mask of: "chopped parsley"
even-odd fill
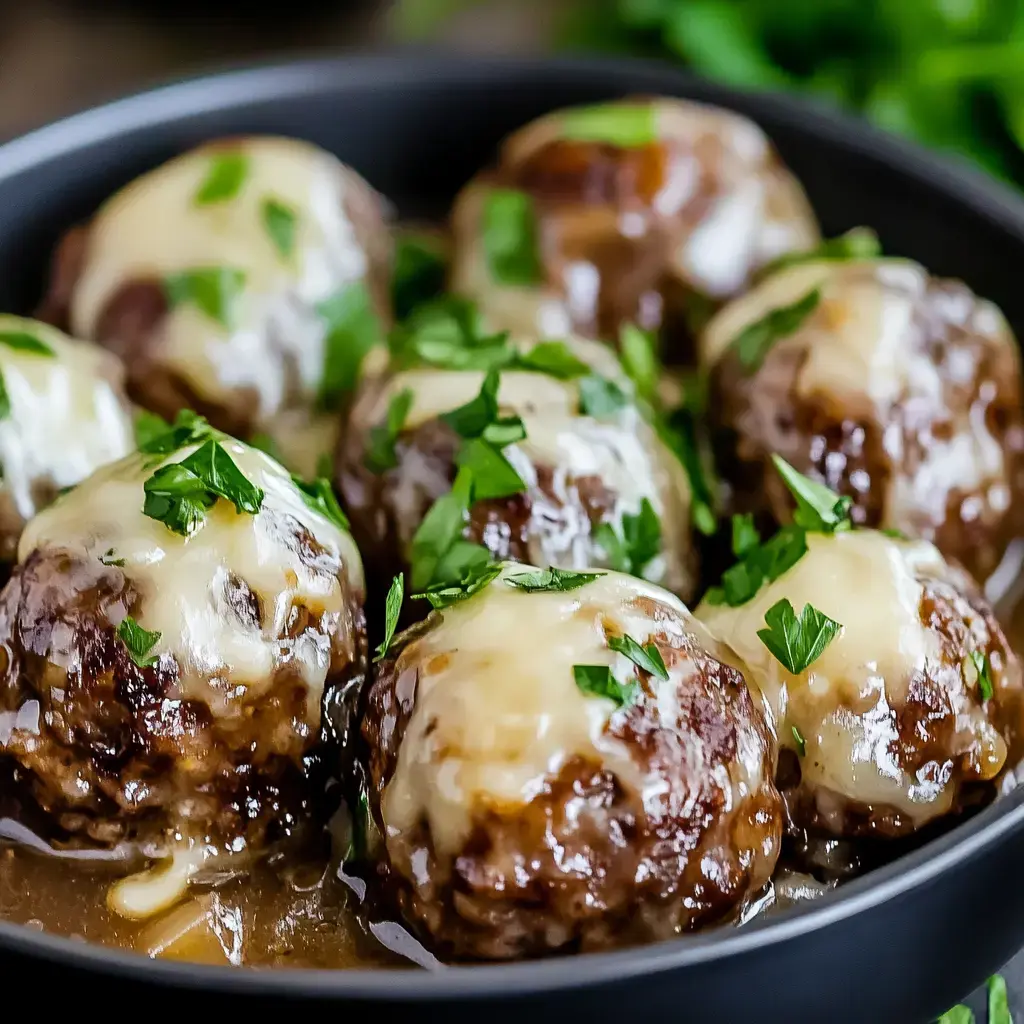
[[[773,582],[794,565],[807,552],[806,532],[798,526],[785,526],[766,542],[747,548],[740,560],[724,572],[719,586],[710,588],[705,599],[711,604],[737,607],[744,604],[755,596],[763,584]]]
[[[424,516],[412,540],[411,549],[411,583],[415,592],[425,592],[432,584],[448,581],[435,578],[440,560],[459,538],[466,522],[471,502],[473,481],[470,470],[463,468],[458,471],[450,491],[437,499]]]
[[[608,637],[608,647],[615,652],[622,654],[635,664],[638,668],[663,681],[669,678],[668,672],[661,654],[657,646],[652,642],[642,646],[628,635]]]
[[[963,1004],[959,1004],[944,1013],[937,1019],[936,1024],[975,1024],[975,1017],[973,1012],[969,1006]]]
[[[1007,988],[1005,980],[1001,975],[992,975],[987,981],[987,996],[988,1024],[1013,1024],[1009,1008]]]
[[[647,146],[656,142],[658,138],[655,105],[650,103],[630,103],[614,102],[572,108],[562,112],[559,119],[562,138],[573,141],[603,143],[621,148],[633,148]]]
[[[243,270],[216,266],[196,268],[168,275],[163,280],[164,294],[169,307],[173,309],[183,305],[192,305],[208,317],[225,328],[230,329],[234,325],[237,301],[245,285],[246,275]]]
[[[681,464],[687,476],[690,489],[691,515],[694,525],[705,536],[712,536],[718,528],[714,510],[716,502],[713,467],[709,466],[710,458],[705,458],[698,436],[697,420],[687,408],[681,407],[667,417],[656,416],[654,424],[659,436]]]
[[[516,369],[538,372],[562,380],[572,380],[590,374],[591,370],[587,364],[575,356],[564,341],[551,340],[539,343],[527,352],[517,356],[511,365]]]
[[[807,603],[798,617],[789,599],[782,599],[768,609],[765,614],[766,628],[758,631],[758,636],[776,659],[792,674],[797,675],[803,672],[817,660],[842,629],[842,625]]]
[[[385,607],[385,627],[384,638],[375,651],[374,662],[379,662],[386,656],[391,646],[397,626],[402,606],[404,595],[404,574],[400,573],[393,579],[386,598]]]
[[[614,382],[596,374],[590,374],[579,381],[579,398],[580,412],[585,415],[600,418],[611,416],[629,403],[629,399],[622,389]]]
[[[443,609],[469,598],[484,589],[500,575],[502,569],[501,564],[490,562],[489,558],[483,565],[469,565],[459,580],[453,583],[442,583],[429,587],[424,592],[411,595],[415,599],[428,600],[434,609]]]
[[[863,226],[854,228],[844,234],[824,241],[813,249],[801,252],[786,253],[767,264],[759,271],[758,278],[763,278],[790,266],[819,261],[834,261],[838,262],[879,258],[882,253],[881,244],[877,234],[873,229]]]
[[[322,516],[338,528],[346,531],[350,530],[350,524],[336,497],[329,480],[324,477],[318,477],[311,481],[306,481],[296,475],[292,475],[292,481],[301,494],[306,505],[311,509]]]
[[[206,176],[194,196],[194,203],[198,206],[210,205],[234,199],[239,194],[248,175],[249,167],[249,159],[245,154],[235,151],[230,151],[217,154],[211,159]]]
[[[806,756],[806,741],[798,727],[795,724],[791,726],[791,734],[796,745],[797,751],[800,757]]]
[[[730,348],[735,352],[741,367],[748,375],[758,369],[769,351],[779,340],[794,333],[817,308],[821,299],[820,289],[815,288],[791,304],[772,309],[764,316],[741,330],[730,342]]]
[[[797,507],[793,520],[806,531],[828,534],[852,528],[849,512],[853,502],[849,496],[840,497],[824,485],[801,474],[777,454],[772,454],[772,460],[777,470],[796,501]]]
[[[372,348],[383,340],[383,332],[368,289],[363,282],[357,280],[316,305],[316,309],[325,326],[323,370],[318,395],[318,405],[323,412],[338,409],[344,396],[353,390],[358,382],[363,361]]]
[[[140,413],[135,426],[139,452],[149,455],[169,454],[186,446],[221,435],[212,428],[205,418],[189,409],[179,410],[173,426],[152,413]]]
[[[504,498],[524,492],[527,485],[499,448],[483,439],[475,438],[465,442],[456,455],[456,465],[470,471],[473,482],[473,501],[483,501]],[[526,436],[524,431],[519,437]]]
[[[652,334],[631,323],[625,323],[620,331],[619,338],[620,357],[624,370],[633,382],[639,397],[652,404],[656,404],[659,379],[661,375],[661,368]]]
[[[140,668],[148,668],[157,663],[158,657],[149,653],[163,635],[159,632],[151,632],[144,629],[130,616],[126,616],[118,626],[116,632],[118,637],[124,644],[133,663]]]
[[[507,585],[532,593],[543,592],[569,592],[580,588],[599,578],[604,573],[594,572],[580,572],[553,567],[532,572],[506,577],[504,581]]]
[[[0,421],[9,418],[11,414],[11,403],[8,391],[2,373],[0,373]]]
[[[106,550],[99,560],[103,565],[111,567],[123,567],[127,564],[125,559],[116,557],[115,549],[112,547]]]
[[[394,271],[392,281],[392,301],[396,317],[399,321],[404,320],[416,309],[443,293],[447,268],[441,245],[427,236],[422,236],[409,232],[399,236],[396,245]]]
[[[297,230],[298,216],[294,209],[274,197],[267,196],[262,200],[260,210],[263,226],[276,250],[283,260],[289,260],[294,250]]]
[[[456,296],[445,296],[418,307],[404,323],[399,324],[389,333],[388,344],[394,363],[400,368],[424,364],[441,369],[487,370],[507,366],[515,359],[516,351],[509,343],[509,332],[487,333],[478,308],[472,301]]]
[[[594,541],[604,550],[612,569],[637,576],[641,576],[645,567],[661,552],[662,536],[660,520],[649,499],[643,498],[638,514],[625,513],[622,517],[622,530],[619,534],[610,522],[602,522],[594,532]]]
[[[397,466],[398,462],[395,447],[414,401],[414,392],[410,389],[406,388],[391,397],[389,403],[384,424],[373,426],[369,433],[368,446],[364,461],[367,468],[376,473],[382,473]]]
[[[732,551],[735,557],[742,559],[759,547],[761,540],[760,535],[755,525],[752,514],[739,514],[732,517]]]
[[[623,684],[617,680],[608,666],[590,665],[574,665],[573,669],[575,684],[584,695],[610,699],[619,707],[632,703],[639,692],[639,684],[633,680]]]
[[[511,189],[494,189],[485,196],[482,214],[482,244],[487,265],[494,280],[503,285],[518,286],[531,286],[540,283],[542,277],[539,250],[538,225],[532,197],[525,192]]]
[[[440,419],[453,429],[456,433],[465,438],[473,438],[480,437],[486,428],[498,420],[498,394],[500,383],[500,373],[492,369],[485,375],[479,394],[463,405],[441,414]]]
[[[142,451],[157,438],[171,430],[171,425],[160,416],[148,410],[140,409],[136,415],[134,422],[134,431],[137,449]]]
[[[22,330],[0,330],[0,343],[15,351],[51,358],[55,358],[56,354],[52,347],[30,332]]]
[[[994,693],[994,687],[990,660],[987,654],[981,651],[973,650],[968,653],[968,658],[973,671],[968,673],[976,678],[979,694],[983,702],[991,699]]]
[[[188,537],[202,525],[207,511],[221,498],[231,502],[238,513],[257,514],[262,506],[264,491],[250,482],[238,468],[226,450],[212,439],[205,442],[184,460],[160,467],[144,484],[145,499],[143,514],[165,524],[171,531]]]

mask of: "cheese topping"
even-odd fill
[[[287,405],[312,402],[321,383],[325,359],[325,325],[315,305],[370,274],[372,261],[346,207],[377,201],[364,181],[328,153],[306,142],[274,137],[249,137],[200,147],[135,180],[105,203],[91,223],[83,272],[73,295],[70,320],[76,334],[93,338],[106,305],[122,286],[134,280],[150,280],[200,268],[223,268],[242,272],[246,278],[235,303],[230,329],[188,302],[173,307],[159,329],[159,360],[210,402],[236,401],[239,393],[254,405],[259,425]],[[247,170],[237,195],[200,206],[194,200],[218,155],[241,153],[247,160]],[[294,213],[294,248],[289,257],[281,254],[264,220],[264,205],[268,199],[284,205]]]
[[[52,349],[54,357],[19,350],[0,342],[0,372],[10,405],[10,414],[0,420],[0,465],[3,469],[0,493],[9,498],[21,519],[29,519],[38,509],[40,484],[45,495],[79,482],[99,466],[120,458],[134,448],[133,425],[129,406],[121,390],[122,372],[118,361],[107,352],[83,342],[74,341],[57,330],[37,322],[10,316],[0,316],[0,333],[26,333]]]
[[[241,695],[251,704],[271,684],[276,669],[291,664],[307,687],[309,720],[318,722],[320,698],[331,659],[327,643],[311,635],[287,636],[294,607],[305,607],[346,629],[348,612],[339,573],[344,572],[356,593],[363,591],[362,564],[352,538],[307,505],[283,468],[264,454],[235,440],[220,442],[246,478],[266,493],[259,514],[237,513],[230,503],[221,499],[206,514],[205,522],[190,538],[182,537],[143,513],[144,483],[160,465],[181,461],[199,446],[187,447],[164,458],[136,454],[101,469],[30,522],[22,536],[19,552],[22,561],[36,548],[66,549],[91,559],[124,560],[123,572],[141,596],[132,614],[144,629],[162,634],[150,654],[175,658],[182,696],[204,701],[219,714]],[[312,566],[300,556],[299,528],[305,529],[327,552]],[[239,580],[258,598],[260,622],[236,608]]]
[[[729,644],[747,667],[747,681],[759,689],[781,745],[796,750],[795,726],[806,743],[800,761],[803,784],[829,790],[849,800],[897,808],[919,823],[948,810],[951,794],[943,778],[919,777],[906,773],[895,756],[902,745],[892,713],[905,705],[913,678],[942,657],[941,639],[921,621],[922,577],[943,575],[945,563],[929,542],[901,542],[874,531],[859,530],[832,535],[808,534],[808,552],[779,579],[763,587],[749,603],[733,608],[702,603],[696,613],[713,634]],[[765,626],[765,611],[786,597],[798,615],[807,603],[842,625],[842,631],[804,672],[795,677],[780,664],[757,635]],[[988,739],[991,732],[980,709],[964,710],[964,728]]]
[[[510,564],[485,591],[440,613],[440,623],[404,650],[397,663],[399,695],[415,695],[415,704],[400,747],[397,768],[382,797],[382,816],[389,833],[409,831],[424,819],[429,825],[435,850],[456,853],[468,835],[475,814],[488,810],[514,814],[574,757],[586,758],[614,772],[622,785],[653,805],[663,796],[664,781],[644,773],[621,742],[605,732],[616,707],[610,699],[584,694],[575,683],[573,665],[609,666],[620,682],[636,677],[635,665],[607,647],[606,631],[627,633],[642,645],[656,636],[672,638],[704,630],[676,598],[635,578],[610,572],[570,593],[525,593],[506,584],[505,578],[534,570],[530,566]],[[677,719],[676,695],[681,675],[695,670],[689,660],[676,658],[665,683],[654,679],[656,717],[674,723]]]

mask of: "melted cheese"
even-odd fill
[[[894,756],[901,744],[891,713],[905,705],[912,678],[942,656],[941,638],[920,621],[921,577],[942,576],[945,566],[937,549],[925,542],[900,542],[875,531],[859,530],[829,536],[809,534],[807,553],[779,579],[766,586],[748,603],[736,608],[701,604],[696,613],[716,637],[729,644],[747,667],[747,679],[759,689],[781,745],[795,750],[794,726],[805,740],[806,754],[800,758],[803,783],[864,804],[897,808],[919,824],[947,810],[952,792],[940,781],[907,775]],[[765,611],[784,598],[789,600],[798,614],[808,603],[842,625],[842,631],[808,669],[794,677],[775,658],[757,635],[765,626]],[[965,729],[983,734],[990,733],[980,711],[965,712]]]
[[[654,806],[664,793],[664,781],[641,770],[625,746],[605,731],[617,708],[609,699],[583,694],[574,681],[573,665],[608,666],[620,681],[636,675],[631,661],[607,648],[606,630],[626,632],[642,645],[655,635],[671,638],[704,631],[676,598],[635,578],[612,572],[570,593],[525,593],[506,584],[505,578],[533,570],[529,565],[507,565],[499,579],[471,599],[443,610],[439,624],[409,646],[399,659],[397,689],[402,700],[415,695],[415,704],[400,747],[397,768],[382,797],[382,816],[389,834],[411,830],[422,820],[428,822],[436,851],[456,853],[468,834],[474,815],[488,809],[508,813],[529,802],[574,756],[589,759],[614,773],[623,786]],[[674,659],[668,682],[655,681],[655,718],[674,723],[678,717],[677,692],[681,676],[694,670],[685,658]],[[700,750],[688,749],[687,755],[700,759]]]
[[[188,382],[197,394],[212,402],[226,402],[239,392],[252,398],[259,427],[288,404],[310,404],[318,390],[324,367],[324,324],[314,307],[347,285],[366,278],[372,263],[345,208],[346,201],[365,204],[376,201],[368,186],[331,155],[306,142],[272,137],[250,137],[195,149],[146,174],[116,194],[100,210],[91,223],[83,271],[72,298],[71,323],[77,335],[92,337],[108,302],[125,283],[205,267],[233,268],[245,272],[246,281],[237,303],[233,330],[226,329],[190,303],[173,308],[159,328],[160,362]],[[221,202],[199,206],[193,201],[218,152],[241,151],[248,159],[248,171],[238,195]],[[282,258],[264,224],[261,205],[270,197],[296,211],[295,246],[290,259]]]
[[[28,519],[37,512],[38,488],[51,492],[77,483],[98,467],[122,457],[134,448],[133,425],[129,406],[121,389],[122,372],[117,360],[101,349],[72,339],[43,324],[10,316],[0,316],[0,332],[25,332],[46,343],[55,353],[54,358],[20,351],[0,342],[0,373],[10,404],[10,414],[0,420],[0,466],[4,467],[0,493],[9,498],[21,519]]]
[[[100,470],[29,523],[22,537],[18,555],[23,559],[35,548],[63,548],[95,560],[114,550],[108,558],[126,561],[122,570],[141,596],[133,615],[143,628],[161,634],[151,654],[176,660],[182,696],[206,702],[215,714],[224,713],[241,694],[246,702],[257,700],[270,684],[278,667],[292,664],[307,687],[309,722],[319,721],[319,704],[331,656],[323,641],[305,634],[294,640],[286,635],[293,606],[303,606],[343,625],[347,620],[345,595],[337,574],[343,570],[356,593],[363,592],[362,565],[352,537],[309,508],[281,465],[235,440],[221,442],[245,477],[266,493],[259,515],[239,513],[223,499],[207,512],[205,523],[188,539],[170,531],[164,524],[143,515],[144,483],[157,466],[183,460],[195,447],[184,449],[160,461],[136,454]],[[229,601],[230,587],[240,578],[259,600],[262,622],[254,624],[233,613]],[[301,560],[292,533],[297,523],[329,553],[315,571]]]

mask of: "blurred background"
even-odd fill
[[[862,113],[880,125],[979,163],[994,175],[1024,186],[1024,0],[393,0],[296,0],[264,5],[238,0],[0,0],[0,138],[5,138],[95,102],[188,73],[285,54],[359,49],[394,42],[425,43],[478,52],[598,51],[658,57],[740,86],[799,91]]]

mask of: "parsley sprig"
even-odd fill
[[[584,586],[599,578],[604,573],[596,572],[581,572],[550,567],[536,571],[506,577],[504,581],[507,585],[531,593],[554,592],[571,592]]]
[[[838,636],[843,626],[808,603],[798,616],[789,599],[782,599],[770,607],[765,613],[766,628],[759,630],[757,635],[772,654],[791,674],[798,675],[803,672],[820,657],[829,644]]]
[[[624,513],[621,522],[621,531],[617,531],[611,522],[602,522],[593,533],[594,541],[603,549],[610,565],[615,570],[637,576],[642,576],[644,569],[662,550],[662,532],[660,519],[649,499],[644,498],[636,514]]]
[[[393,579],[386,598],[385,607],[385,633],[382,641],[375,650],[374,663],[379,662],[386,656],[392,644],[402,607],[404,596],[404,574],[400,573]]]
[[[761,365],[769,351],[779,340],[794,333],[817,308],[821,300],[821,291],[816,287],[792,303],[772,309],[761,318],[742,329],[730,342],[730,348],[736,355],[742,369],[748,374],[755,372]]]
[[[539,247],[539,227],[533,198],[527,193],[516,189],[498,188],[490,191],[484,198],[481,227],[484,256],[493,279],[500,284],[514,286],[531,286],[540,283],[542,275]]]
[[[877,258],[882,254],[881,244],[877,234],[872,228],[860,226],[833,238],[825,240],[815,248],[801,252],[786,253],[765,265],[757,274],[758,279],[762,279],[788,267],[817,261],[838,262],[872,259]]]
[[[501,574],[502,565],[488,561],[478,564],[470,564],[459,579],[449,583],[440,583],[430,587],[422,593],[412,594],[413,599],[427,600],[435,610],[441,610],[468,599],[487,587]]]
[[[633,703],[639,692],[639,685],[634,679],[624,683],[616,679],[609,667],[600,665],[573,665],[573,671],[575,684],[581,692],[588,696],[596,696],[612,700],[618,708]]]
[[[161,638],[162,633],[147,631],[142,627],[130,616],[126,616],[117,627],[116,634],[125,646],[133,663],[140,668],[149,668],[157,663],[159,657],[149,654]]]
[[[970,667],[965,674],[970,682],[976,682],[979,694],[983,702],[991,699],[994,693],[994,686],[990,659],[987,653],[972,649],[967,656]]]

